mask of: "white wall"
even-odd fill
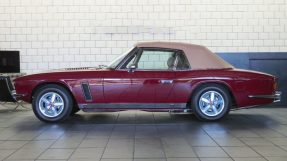
[[[153,40],[178,41],[187,42],[204,45],[217,52],[272,51],[287,51],[287,0],[0,0],[0,50],[20,50],[21,58],[21,72],[32,73],[49,69],[85,66],[94,66],[100,64],[105,64],[111,60],[138,41]]]

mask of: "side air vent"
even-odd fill
[[[94,68],[88,67],[80,67],[78,68],[66,68],[63,70],[87,70],[92,69]]]
[[[82,83],[81,85],[82,87],[82,91],[86,101],[92,101],[92,98],[90,89],[89,84],[85,82],[86,83]]]

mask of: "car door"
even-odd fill
[[[133,101],[131,97],[132,96],[131,77],[132,76],[130,72],[119,70],[109,70],[111,71],[107,71],[104,75],[103,87],[104,89],[104,98],[106,103],[128,103]]]
[[[116,64],[113,69],[109,69],[103,73],[103,83],[104,95],[105,103],[108,103],[112,105],[114,104],[121,103],[129,103],[134,101],[133,98],[133,92],[131,84],[131,79],[133,75],[133,74],[129,72],[125,69],[123,70],[115,66],[118,66],[127,61],[128,61],[134,57],[137,52],[138,48],[134,48],[130,50],[125,54],[124,54],[114,61],[114,64]],[[112,108],[116,108],[118,107],[112,106]]]
[[[105,102],[113,105],[112,108],[131,108],[135,109],[148,108],[170,108],[177,107],[174,103],[175,100],[173,87],[175,83],[176,70],[178,55],[181,54],[181,51],[171,49],[153,48],[137,48],[134,50],[122,60],[116,68],[108,71],[104,74],[104,79],[103,83]]]
[[[145,108],[158,108],[160,107],[165,108],[169,108],[169,106],[165,106],[165,103],[171,103],[169,97],[172,91],[174,85],[175,73],[174,68],[174,64],[176,57],[176,51],[171,49],[147,48],[141,48],[138,52],[137,56],[132,64],[136,67],[131,73],[133,74],[131,78],[132,84],[132,90],[134,94],[134,102],[141,103],[147,103],[147,106],[142,106]]]

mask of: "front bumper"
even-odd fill
[[[10,77],[6,76],[0,76],[0,101],[3,102],[14,102],[18,101],[16,99],[17,95],[10,79]]]
[[[264,98],[273,99],[273,102],[280,102],[281,100],[281,96],[282,92],[278,91],[277,91],[272,95],[250,95],[247,97],[252,98]]]

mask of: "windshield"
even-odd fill
[[[129,50],[122,54],[114,60],[111,62],[110,63],[108,66],[108,68],[112,68],[112,69],[116,67],[130,52],[135,48],[133,47],[134,48],[130,48]]]

